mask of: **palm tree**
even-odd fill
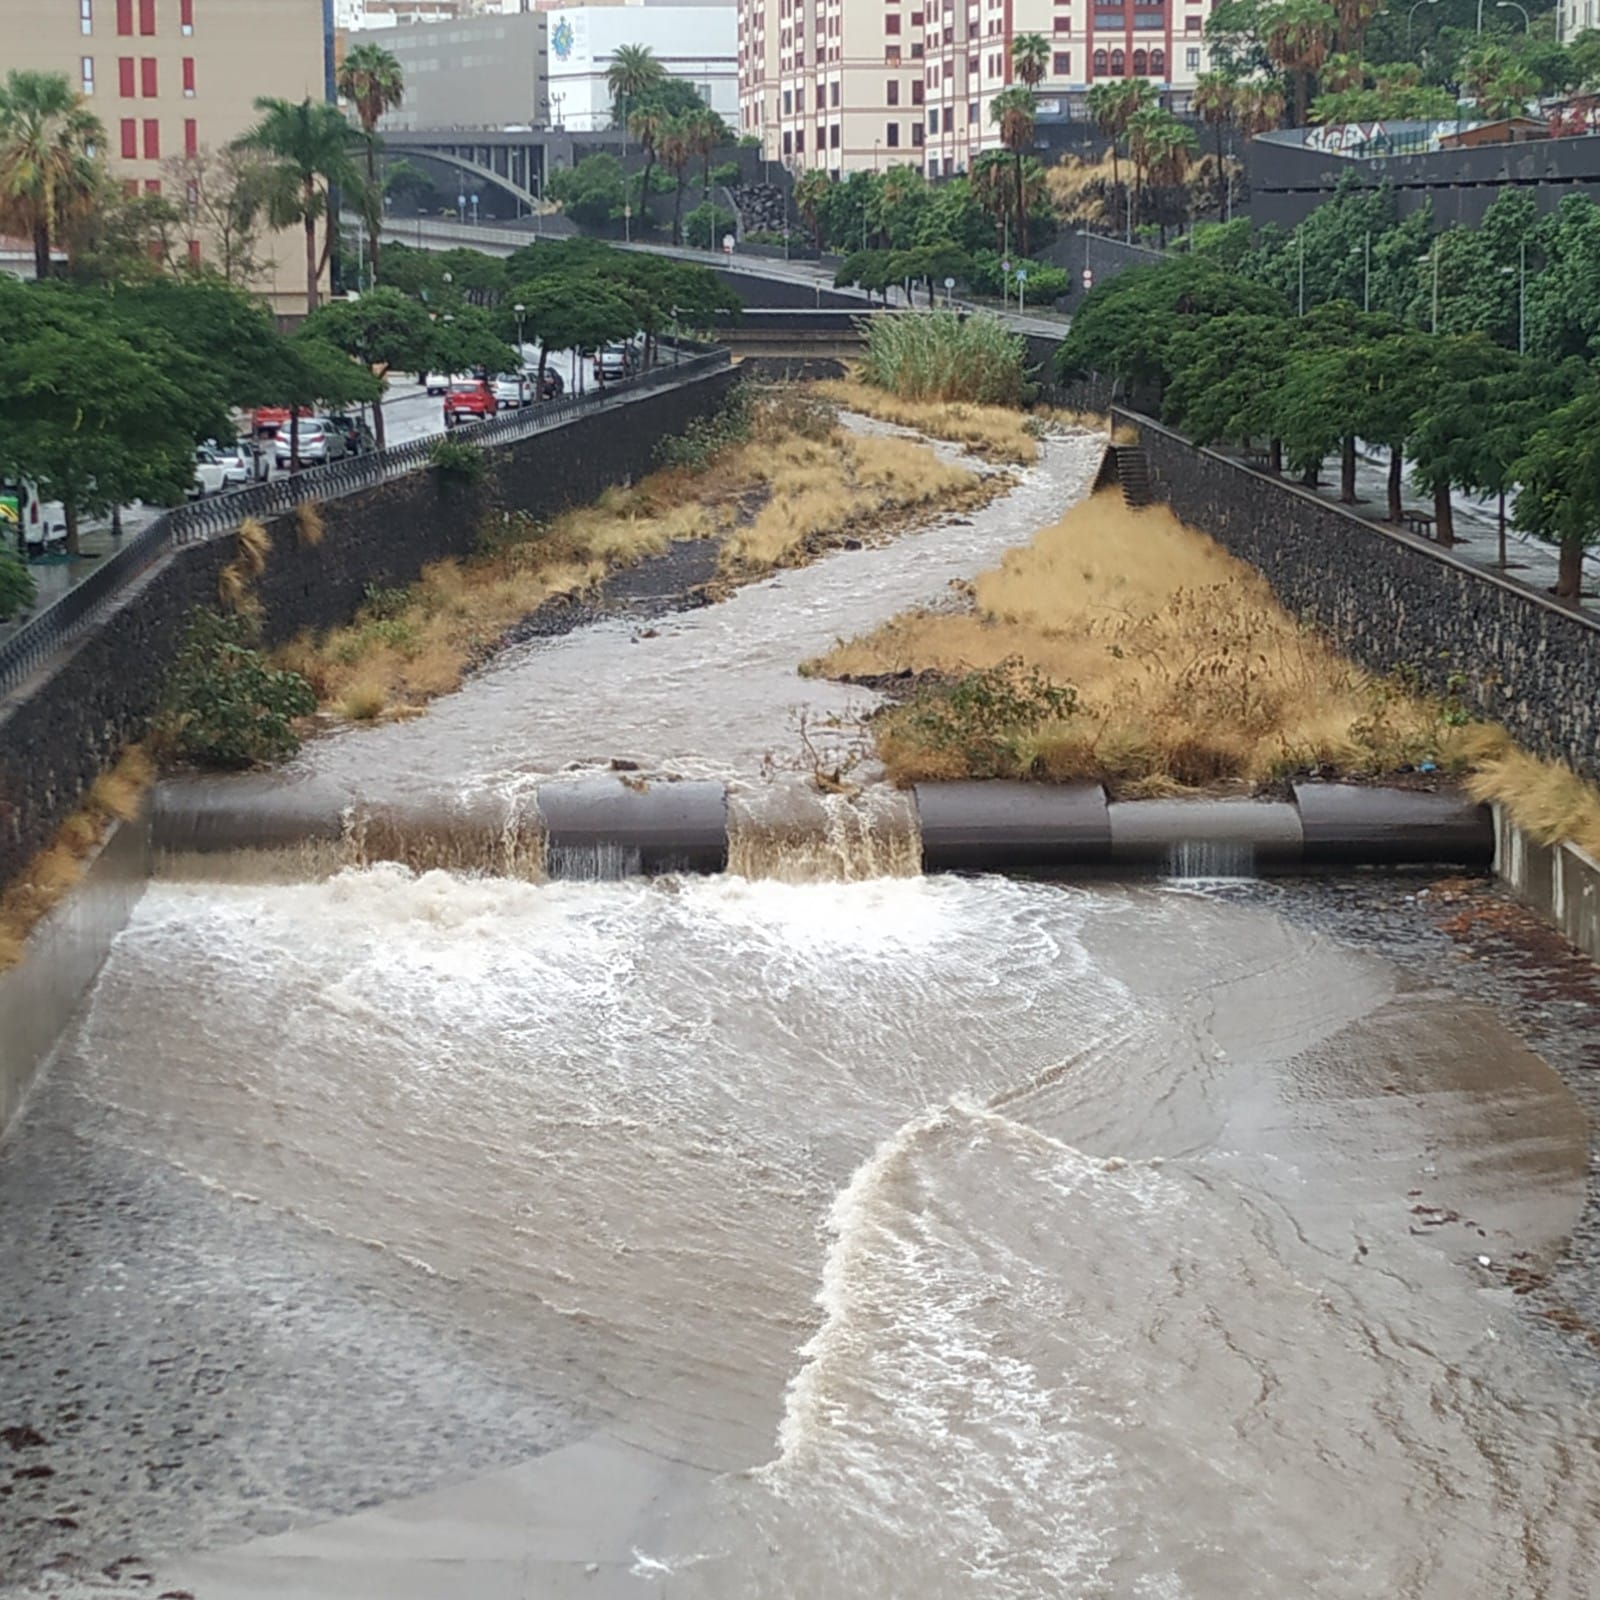
[[[1328,55],[1317,80],[1321,92],[1336,93],[1364,88],[1367,76],[1365,63],[1359,54],[1343,52]]]
[[[1340,51],[1359,54],[1362,41],[1369,25],[1383,7],[1379,0],[1333,0],[1338,25],[1337,42]]]
[[[1184,182],[1197,141],[1195,133],[1170,113],[1158,107],[1147,107],[1135,116],[1129,128],[1130,148],[1147,176],[1151,188],[1176,187]],[[1161,243],[1165,246],[1165,225],[1163,221]]]
[[[1295,80],[1295,126],[1306,125],[1310,82],[1327,58],[1338,23],[1334,8],[1322,0],[1282,0],[1263,15],[1264,43],[1269,59]]]
[[[687,167],[694,152],[690,119],[685,117],[673,117],[665,121],[659,139],[659,148],[662,161],[674,171],[676,186],[672,232],[672,244],[681,245],[681,207]]]
[[[1156,104],[1157,96],[1153,85],[1145,78],[1095,84],[1088,92],[1088,103],[1091,114],[1100,130],[1110,138],[1114,188],[1121,188],[1118,166],[1119,141],[1124,136],[1133,117],[1147,107]],[[1132,213],[1125,194],[1124,199],[1125,218],[1130,232]]]
[[[1037,112],[1036,103],[1030,89],[1014,87],[1001,91],[991,103],[991,120],[998,126],[1002,144],[1012,154],[1014,165],[1014,212],[1018,225],[1021,255],[1026,259],[1028,252],[1027,218],[1023,188],[1023,156],[1033,143]]]
[[[89,112],[64,75],[26,70],[12,70],[0,88],[0,223],[32,238],[37,279],[50,277],[52,245],[63,224],[97,194],[101,171],[98,155],[106,140],[102,124]]]
[[[1224,166],[1224,130],[1234,121],[1238,90],[1233,81],[1221,72],[1213,71],[1202,74],[1197,80],[1191,99],[1191,109],[1205,124],[1214,128],[1216,141],[1216,159],[1219,188],[1218,214],[1220,219],[1225,208],[1225,198],[1229,181]]]
[[[318,307],[320,274],[332,250],[336,224],[327,204],[327,186],[338,185],[359,193],[363,187],[351,153],[352,129],[335,107],[307,99],[299,103],[265,97],[255,100],[255,108],[264,114],[260,123],[234,143],[236,148],[260,150],[272,158],[274,189],[269,210],[273,223],[281,227],[299,224],[304,229],[307,282],[306,297],[308,314]],[[323,247],[319,255],[316,240],[317,220],[327,215]]]
[[[339,69],[337,84],[339,94],[353,104],[366,139],[366,171],[365,218],[367,223],[371,283],[378,284],[380,257],[380,226],[382,218],[382,195],[376,170],[377,124],[383,115],[401,104],[404,94],[403,70],[392,54],[375,43],[364,43],[350,50]]]
[[[793,197],[796,207],[813,234],[819,253],[823,248],[822,213],[833,183],[824,168],[810,168],[794,180]]]
[[[645,107],[633,112],[628,119],[628,130],[646,154],[646,162],[641,179],[640,196],[638,211],[643,222],[648,225],[650,221],[649,205],[650,181],[666,119],[653,107]]]
[[[1047,74],[1050,57],[1050,45],[1042,35],[1035,33],[1024,33],[1014,36],[1010,52],[1012,66],[1016,77],[1028,90],[1036,90]]]
[[[1248,139],[1277,128],[1281,125],[1285,109],[1284,95],[1275,86],[1263,84],[1244,84],[1237,90],[1235,105],[1235,120],[1240,130]]]
[[[988,151],[972,162],[969,178],[969,192],[973,201],[994,220],[996,251],[1003,249],[1003,232],[1005,219],[1010,211],[1013,189],[1010,158],[1001,151]]]
[[[728,130],[721,117],[708,107],[688,112],[685,118],[685,132],[691,154],[700,157],[702,161],[703,188],[709,195],[710,185],[710,156],[727,137]]]
[[[626,154],[626,137],[629,130],[632,103],[661,83],[666,73],[648,45],[621,45],[614,53],[606,73],[607,85],[616,107],[616,120],[624,130],[624,154]]]

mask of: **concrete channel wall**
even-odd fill
[[[263,641],[272,646],[307,628],[323,628],[350,620],[370,587],[406,586],[433,560],[470,553],[483,518],[498,507],[544,517],[594,498],[609,485],[631,480],[651,471],[658,442],[721,405],[737,374],[725,366],[682,385],[617,400],[614,406],[580,415],[566,425],[484,452],[490,469],[484,482],[470,487],[429,469],[321,505],[322,537],[311,543],[293,512],[268,524],[272,547],[254,592],[262,607]],[[219,573],[236,554],[236,537],[227,535],[170,549],[120,595],[101,621],[0,704],[0,885],[12,880],[41,849],[97,776],[126,744],[143,736],[159,697],[163,680],[192,610],[218,604]]]

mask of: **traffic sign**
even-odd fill
[[[735,237],[731,234],[725,234],[722,239],[722,247],[724,252],[729,255],[733,253],[735,246]]]
[[[1004,274],[1009,274],[1011,270],[1011,264],[1008,258],[1002,260],[1002,270]]]
[[[1082,279],[1083,285],[1086,290],[1092,287],[1093,283],[1093,274],[1092,269],[1085,267],[1082,272]]]
[[[956,282],[954,277],[947,276],[944,280],[943,286],[949,291],[953,290]]]

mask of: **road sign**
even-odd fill
[[[722,239],[722,246],[724,253],[731,255],[735,247],[735,237],[731,234],[725,234]]]
[[[1019,283],[1026,282],[1028,275],[1026,270],[1019,268],[1016,274]]]
[[[953,290],[956,282],[954,277],[947,276],[943,281],[943,285],[947,291]]]
[[[1002,260],[1002,270],[1004,274],[1009,274],[1011,270],[1011,264],[1008,257]]]

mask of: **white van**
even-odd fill
[[[29,560],[63,551],[66,544],[66,528],[64,512],[59,502],[43,502],[29,481],[0,478],[0,535]]]

